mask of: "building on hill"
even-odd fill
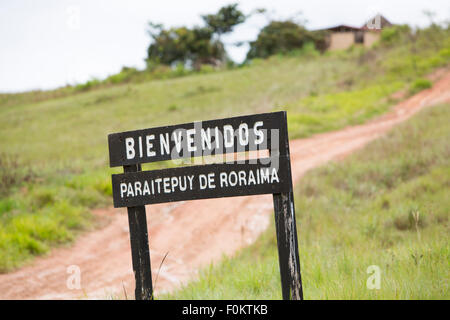
[[[380,31],[384,28],[393,25],[386,18],[379,14],[367,22],[361,27],[357,27],[346,25],[340,25],[324,29],[327,33],[325,41],[327,50],[341,50],[346,49],[354,45],[362,45],[365,47],[369,47],[380,38]]]

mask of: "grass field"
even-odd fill
[[[254,60],[250,66],[230,70],[195,74],[183,77],[117,85],[67,93],[68,89],[64,88],[47,93],[29,93],[0,96],[0,272],[7,272],[22,265],[34,256],[48,252],[52,246],[70,243],[80,231],[95,227],[96,223],[90,212],[92,208],[112,205],[110,174],[121,170],[108,168],[107,134],[120,131],[239,115],[280,110],[287,110],[291,138],[308,136],[312,134],[341,128],[347,125],[360,123],[384,112],[397,101],[391,95],[399,89],[411,94],[431,85],[423,76],[435,69],[447,65],[450,59],[450,39],[448,30],[430,33],[425,30],[414,42],[403,38],[393,44],[383,43],[371,49],[353,48],[349,51],[322,54],[309,50],[286,56],[274,56],[267,60]]]
[[[450,245],[449,241],[450,181],[450,105],[444,105],[423,111],[412,119],[343,161],[331,163],[324,167],[309,172],[302,180],[295,192],[295,199],[299,238],[301,268],[305,299],[450,299],[449,284]],[[158,297],[164,299],[281,299],[281,290],[274,223],[251,247],[242,250],[232,258],[224,258],[222,262],[203,271],[198,281],[189,284],[172,294]],[[373,265],[380,267],[380,289],[368,290],[366,284],[369,275],[367,269]]]

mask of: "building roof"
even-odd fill
[[[392,26],[393,24],[382,15],[380,14],[378,14],[364,24],[363,25],[361,28],[361,29],[366,30],[377,30],[383,29],[383,28]]]
[[[341,24],[336,26],[323,29],[321,30],[326,30],[339,32],[352,31],[356,31],[361,30],[361,28],[347,25]]]
[[[336,26],[325,28],[319,30],[325,30],[337,32],[341,32],[358,31],[363,30],[361,31],[370,30],[378,30],[394,25],[382,15],[378,14],[369,20],[360,27],[358,27],[342,24]]]

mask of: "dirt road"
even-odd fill
[[[272,216],[272,195],[263,196],[243,197],[202,200],[147,206],[147,216],[149,227],[149,237],[153,277],[155,277],[162,258],[168,251],[168,255],[161,269],[156,286],[156,293],[173,289],[181,283],[193,278],[198,270],[212,262],[220,260],[223,254],[231,254],[240,248],[253,242],[268,225]],[[0,275],[0,299],[73,299],[86,298],[90,299],[123,298],[125,291],[130,299],[134,294],[134,278],[132,270],[130,246],[126,210],[113,209],[96,210],[97,215],[108,218],[110,222],[104,228],[82,235],[71,247],[54,249],[49,255],[35,259],[33,263],[12,273]],[[435,82],[432,89],[425,90],[392,108],[390,112],[368,123],[314,136],[310,138],[291,141],[291,157],[294,183],[308,170],[331,160],[340,158],[356,150],[386,132],[395,125],[407,119],[422,108],[444,102],[450,102],[450,70],[442,70],[434,75]],[[70,275],[67,268],[72,265],[78,266],[81,273],[81,289],[68,289],[67,280]]]

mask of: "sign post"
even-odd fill
[[[274,209],[278,251],[282,290],[282,296],[284,300],[303,300],[303,291],[301,279],[296,222],[291,171],[289,144],[287,126],[287,120],[285,117],[281,134],[282,137],[280,151],[286,159],[285,164],[290,183],[290,191],[278,194],[273,194]]]
[[[133,267],[136,282],[135,299],[153,299],[153,295],[145,205],[165,202],[262,194],[273,194],[278,250],[283,300],[303,300],[293,195],[286,113],[282,112],[269,113],[191,123],[110,134],[108,138],[111,167],[124,166],[124,173],[112,175],[113,198],[115,207],[127,207],[129,220]],[[158,161],[171,160],[191,163],[196,159],[211,163],[142,172],[140,164]],[[265,151],[270,156],[260,157]]]
[[[132,260],[133,270],[135,277],[135,296],[136,300],[153,300],[153,293],[151,273],[150,254],[148,240],[148,236],[145,205],[140,205],[142,206],[127,207],[129,225],[131,249],[132,251]],[[124,171],[125,173],[141,171],[141,164],[124,166]]]

